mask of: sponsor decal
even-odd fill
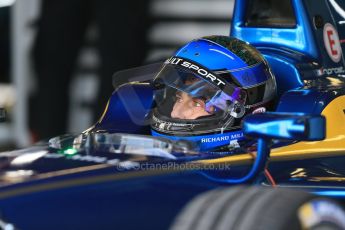
[[[211,82],[219,87],[224,86],[225,86],[225,81],[222,79],[216,76],[204,67],[199,66],[194,63],[191,62],[177,57],[172,57],[165,61],[165,64],[168,64],[181,66],[188,69],[207,80],[207,81]]]
[[[201,143],[208,143],[219,142],[228,141],[236,139],[236,140],[241,138],[243,137],[243,133],[241,131],[240,133],[230,134],[232,135],[227,135],[216,137],[209,137],[203,138],[201,139]]]
[[[229,144],[229,149],[237,148],[241,147],[240,146],[237,139],[233,140],[231,140]]]
[[[179,137],[174,136],[170,136],[158,133],[154,131],[152,131],[152,136],[157,136],[166,137],[173,140],[184,140],[193,142],[198,144],[200,148],[200,151],[206,151],[214,149],[218,147],[223,146],[230,145],[230,147],[236,146],[240,145],[237,142],[244,139],[244,135],[242,131],[238,131],[230,133],[220,134],[213,134],[201,136]]]
[[[326,49],[329,56],[332,60],[333,62],[338,63],[340,60],[342,55],[342,51],[340,42],[337,30],[335,28],[332,24],[328,23],[327,22],[324,26],[323,33],[324,44]]]
[[[340,66],[338,67],[323,69],[323,73],[328,75],[339,74],[344,74],[345,72],[345,71],[344,67]]]

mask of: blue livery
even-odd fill
[[[143,75],[130,77],[125,84],[117,85],[102,116],[96,124],[81,134],[64,136],[52,138],[48,143],[41,143],[24,149],[0,153],[0,229],[168,229],[187,202],[201,193],[219,188],[231,188],[235,183],[267,187],[276,186],[298,189],[339,201],[341,206],[345,197],[345,163],[344,132],[345,95],[344,88],[345,61],[343,52],[345,45],[345,0],[292,0],[276,1],[268,7],[260,0],[236,0],[231,28],[231,35],[255,46],[267,60],[276,79],[278,92],[274,112],[248,116],[242,125],[243,129],[227,136],[205,136],[166,139],[163,134],[156,132],[155,137],[151,136],[150,115],[154,100],[154,86],[148,82],[156,77],[156,71],[147,70]],[[192,44],[179,50],[178,55],[187,60],[197,53],[207,54],[198,56],[202,65],[211,65],[210,70],[220,73],[225,70],[230,71],[239,83],[245,85],[248,81],[242,76],[247,63],[237,59],[236,55],[224,49],[224,57],[233,60],[237,64],[237,69],[228,69],[221,60],[213,60],[215,49],[199,40],[197,47]],[[229,143],[229,150],[222,152],[207,151],[214,147]],[[249,82],[253,84],[266,80],[264,74],[257,73],[257,82]],[[232,140],[246,142],[242,148],[231,144]],[[195,148],[194,142],[199,142],[201,149]]]

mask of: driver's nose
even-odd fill
[[[184,119],[189,119],[192,113],[191,109],[185,104],[187,103],[178,103],[176,104],[175,104],[171,113],[171,117],[173,118]]]

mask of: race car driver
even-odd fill
[[[224,36],[209,36],[191,41],[177,51],[172,57],[165,61],[164,65],[154,79],[156,107],[153,111],[151,126],[153,135],[174,139],[185,139],[197,142],[201,150],[212,150],[243,140],[243,134],[240,128],[241,119],[247,114],[266,111],[272,106],[276,93],[276,86],[275,79],[267,62],[257,49],[247,43],[235,38]]]
[[[206,100],[208,99],[202,96],[198,97],[194,97],[190,96],[187,92],[177,90],[175,96],[175,102],[171,112],[171,117],[174,118],[190,120],[191,119],[196,119],[203,116],[209,116],[214,111],[214,107],[210,108],[212,109],[208,111],[206,109]],[[189,79],[185,84],[189,85],[201,79],[193,78],[193,80]]]

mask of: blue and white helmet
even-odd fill
[[[263,112],[271,106],[276,94],[276,85],[274,77],[267,62],[257,49],[247,43],[236,38],[225,36],[209,36],[191,41],[178,50],[173,56],[166,60],[162,68],[155,77],[153,83],[155,89],[155,100],[157,105],[153,111],[151,125],[152,135],[163,136],[174,140],[181,139],[194,141],[199,145],[200,149],[205,151],[219,148],[242,140],[243,136],[240,126],[242,118],[249,113]],[[202,98],[202,108],[205,112],[199,117],[190,118],[174,116],[176,103],[180,91],[192,98]]]

